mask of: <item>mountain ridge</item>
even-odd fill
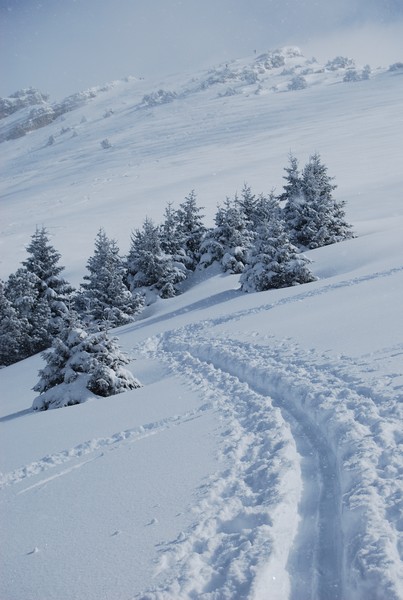
[[[271,92],[294,91],[325,82],[317,75],[333,73],[332,82],[358,82],[369,78],[372,74],[370,66],[357,67],[353,59],[339,56],[320,65],[315,58],[306,59],[299,48],[294,46],[287,46],[282,48],[267,52],[251,59],[237,59],[209,69],[201,75],[193,77],[182,85],[182,90],[166,90],[162,88],[144,94],[142,100],[134,107],[138,109],[155,106],[183,98],[190,94],[201,92],[213,86],[217,87],[219,96],[224,97],[242,93],[266,94]],[[67,113],[83,106],[102,92],[106,92],[123,82],[140,81],[133,77],[127,77],[119,81],[115,81],[73,94],[58,102],[50,103],[49,96],[33,88],[19,90],[7,98],[0,98],[0,120],[8,119],[5,123],[0,123],[0,142],[17,139],[39,128],[44,127]],[[399,63],[394,63],[389,69],[399,69]],[[111,116],[114,109],[109,109],[104,116]],[[385,70],[378,67],[376,74]]]

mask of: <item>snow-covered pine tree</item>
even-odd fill
[[[215,261],[220,262],[223,270],[232,273],[241,273],[246,263],[247,252],[252,242],[253,236],[244,212],[236,200],[231,201],[228,197],[223,206],[219,207],[215,216],[215,227],[207,232],[201,245],[200,251],[201,253],[200,265],[206,267],[210,265]]]
[[[19,359],[22,359],[41,351],[50,346],[53,333],[50,329],[49,324],[52,317],[50,306],[46,296],[40,293],[41,283],[37,275],[29,271],[25,268],[21,267],[14,273],[10,275],[5,285],[4,292],[5,296],[15,310],[21,326],[21,330],[22,334],[19,339]]]
[[[310,260],[303,255],[298,253],[298,249],[291,244],[281,219],[273,215],[270,221],[262,222],[257,231],[257,236],[248,256],[248,262],[240,278],[241,289],[246,292],[263,291],[274,288],[281,288],[311,282],[316,279],[308,267]]]
[[[254,210],[253,219],[254,233],[260,225],[264,222],[268,222],[272,219],[281,218],[281,210],[278,199],[274,196],[274,191],[271,191],[268,197],[263,194],[259,195],[256,201]]]
[[[200,259],[200,249],[206,230],[203,222],[202,207],[197,207],[197,198],[193,189],[181,204],[177,212],[178,224],[178,231],[181,237],[181,244],[184,249],[186,258],[185,267],[193,272],[196,268]]]
[[[83,402],[94,394],[98,396],[109,396],[142,386],[124,366],[130,362],[127,356],[120,351],[116,338],[110,338],[105,330],[89,333],[80,322],[72,312],[71,319],[65,321],[65,325],[59,336],[53,340],[52,348],[42,354],[47,364],[44,368],[39,371],[39,380],[33,389],[41,394],[33,400],[33,410],[46,410],[50,408],[58,408]]]
[[[161,249],[165,254],[170,255],[173,259],[183,263],[185,262],[185,251],[182,245],[182,235],[179,230],[179,221],[178,212],[173,207],[172,202],[167,204],[164,214],[164,219],[159,229],[159,237]]]
[[[250,186],[245,183],[239,200],[237,194],[235,197],[235,204],[239,206],[245,217],[246,223],[251,233],[251,237],[254,238],[256,234],[257,229],[263,221],[270,219],[274,211],[279,211],[280,209],[276,198],[273,191],[267,196],[263,194],[256,195],[252,193]]]
[[[235,204],[238,204],[240,208],[244,214],[246,221],[250,226],[253,231],[256,227],[255,218],[255,214],[257,201],[256,197],[252,192],[251,187],[245,182],[241,192],[240,199],[236,194],[235,199]]]
[[[301,181],[299,167],[297,158],[290,152],[288,156],[289,162],[288,167],[285,167],[286,174],[283,178],[286,182],[283,186],[283,193],[279,196],[277,200],[286,202],[290,199],[300,196],[301,188]]]
[[[130,361],[126,355],[121,351],[118,343],[118,339],[109,337],[105,331],[100,331],[90,335],[85,345],[87,351],[92,357],[91,374],[87,386],[90,391],[99,396],[106,397],[141,387],[140,382],[134,378],[131,372],[124,368]]]
[[[132,295],[124,282],[126,275],[125,265],[119,254],[119,249],[115,240],[108,238],[102,227],[98,232],[95,241],[95,248],[93,256],[88,259],[87,266],[89,274],[84,276],[85,283],[81,284],[82,290],[77,297],[77,308],[85,321],[105,325],[109,327],[116,327],[133,321],[135,317],[142,309],[144,305],[144,298],[138,294]]]
[[[4,292],[6,297],[16,312],[20,325],[21,334],[18,339],[19,348],[18,355],[20,360],[47,348],[50,344],[53,337],[59,333],[68,314],[73,288],[60,275],[64,268],[58,264],[60,255],[49,242],[47,230],[43,227],[36,229],[30,243],[27,247],[28,257],[17,271],[8,278]]]
[[[64,268],[58,264],[61,256],[49,242],[49,237],[46,228],[37,228],[31,239],[31,243],[27,246],[28,258],[22,264],[28,272],[32,273],[37,277],[36,286],[39,294],[39,298],[43,299],[48,303],[50,311],[50,319],[48,327],[50,336],[56,335],[60,330],[63,325],[63,320],[67,316],[73,292],[74,291],[70,284],[64,279],[60,275]]]
[[[336,201],[332,193],[336,186],[332,183],[333,179],[327,173],[327,168],[321,161],[320,155],[316,153],[310,157],[309,161],[305,166],[302,173],[300,188],[293,196],[289,196],[284,211],[284,216],[291,241],[300,247],[312,249],[331,244],[353,237],[351,226],[345,221],[344,201]]]
[[[183,264],[176,261],[168,254],[162,251],[160,237],[160,232],[159,227],[155,225],[151,219],[146,218],[141,229],[134,230],[131,240],[131,245],[127,259],[128,279],[132,292],[139,288],[148,288],[153,292],[164,298],[174,297],[178,293],[177,284],[186,279],[186,272]]]
[[[0,279],[0,366],[7,366],[16,362],[22,357],[21,350],[24,322],[19,319],[17,313],[12,304],[6,297],[4,291],[4,284]]]

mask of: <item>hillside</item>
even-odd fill
[[[31,409],[41,356],[37,356],[0,370],[0,438],[2,569],[0,597],[6,600],[237,599],[402,600],[402,455],[403,323],[400,310],[403,290],[402,117],[403,68],[367,68],[339,58],[320,65],[293,47],[232,62],[202,73],[174,76],[162,82],[131,78],[76,95],[60,115],[45,94],[35,95],[49,122],[27,127],[33,105],[20,106],[0,120],[2,222],[0,275],[5,279],[25,257],[25,247],[37,224],[47,227],[66,267],[65,277],[78,286],[100,226],[127,252],[131,231],[148,216],[159,222],[168,200],[177,205],[194,188],[210,226],[217,204],[249,182],[255,192],[280,191],[289,150],[302,159],[319,150],[335,179],[357,238],[308,252],[318,282],[248,295],[239,290],[239,276],[223,274],[214,267],[194,275],[181,296],[149,305],[136,322],[114,331],[132,359],[130,366],[143,388],[59,410],[34,413]],[[22,136],[9,136],[18,125]]]

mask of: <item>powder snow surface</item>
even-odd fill
[[[342,84],[342,73],[319,71],[307,77],[308,88],[289,92],[282,69],[254,81],[243,76],[248,62],[232,64],[231,91],[225,81],[212,82],[201,76],[185,83],[178,77],[156,87],[144,81],[118,82],[85,105],[25,137],[0,144],[2,209],[0,238],[3,278],[18,267],[36,224],[47,226],[66,266],[65,277],[79,284],[100,225],[126,252],[131,228],[140,226],[146,214],[160,221],[167,201],[181,202],[193,187],[211,222],[217,204],[248,182],[256,192],[279,188],[290,148],[303,162],[317,150],[339,186],[334,194],[347,201],[347,214],[357,238],[308,253],[319,281],[301,286],[252,294],[241,293],[238,276],[223,275],[214,268],[194,275],[181,296],[150,305],[135,323],[115,330],[123,348],[133,358],[130,368],[144,387],[109,398],[94,398],[81,405],[38,413],[30,411],[41,358],[37,356],[0,370],[0,493],[1,559],[0,598],[6,600],[235,600],[402,600],[402,503],[403,289],[402,118],[403,76],[400,72],[375,71],[370,80]],[[141,105],[144,95],[167,85],[176,95],[159,104]],[[113,147],[104,150],[99,143],[108,137]],[[48,136],[55,135],[56,144],[46,147]]]

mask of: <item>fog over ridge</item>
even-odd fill
[[[386,63],[403,59],[403,3],[399,0],[265,0],[206,0],[202,3],[198,0],[153,0],[147,3],[135,0],[43,0],[36,2],[29,0],[0,0],[0,50],[2,57],[0,95],[5,96],[22,87],[34,86],[49,92],[54,99],[86,88],[129,75],[148,77],[186,70],[191,70],[288,44],[299,45],[305,54],[317,52],[331,56],[341,53],[355,53],[354,58],[363,62]]]

